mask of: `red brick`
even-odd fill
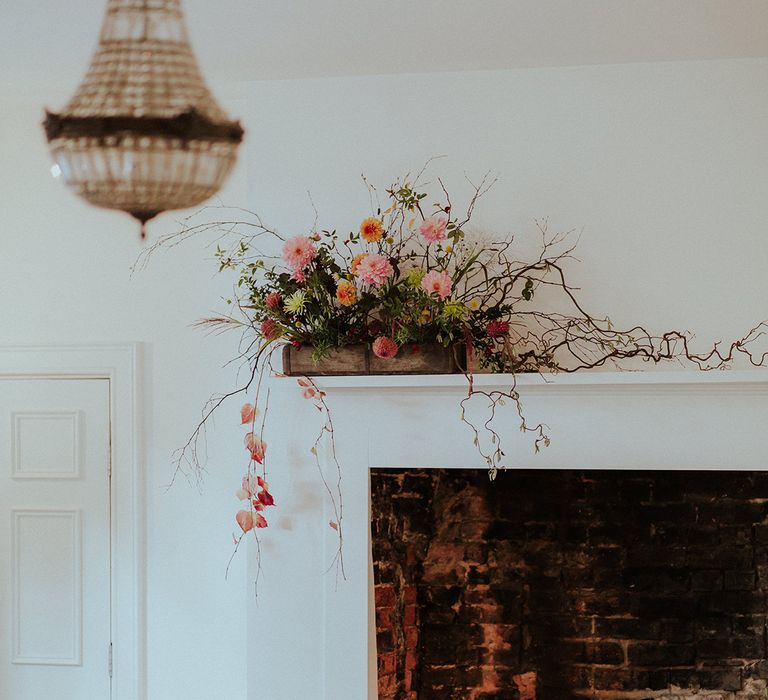
[[[417,562],[417,558],[415,553],[415,549],[412,543],[406,546],[406,565],[411,566]]]
[[[376,607],[391,607],[395,605],[396,601],[396,597],[394,587],[390,585],[377,585],[375,588],[375,597]]]
[[[404,586],[402,594],[404,604],[415,604],[417,601],[417,594],[418,590],[416,586]]]
[[[389,630],[393,628],[394,608],[388,607],[381,607],[376,609],[376,617],[377,631]]]
[[[379,672],[378,681],[378,692],[379,700],[394,700],[398,697],[397,688],[397,680],[394,674],[383,675]]]
[[[404,626],[408,627],[416,624],[417,612],[417,605],[408,605],[405,607],[403,621]]]
[[[417,667],[419,662],[419,658],[415,651],[410,650],[406,652],[405,665],[406,671],[412,671]]]
[[[433,470],[408,485],[389,476],[372,479],[373,520],[372,527],[379,652],[384,668],[380,677],[380,699],[411,700],[421,697],[497,700],[512,695],[523,700],[572,697],[574,691],[595,691],[606,699],[670,686],[739,689],[766,653],[761,635],[766,621],[764,591],[768,589],[768,474],[703,472],[630,475],[515,470],[494,484],[468,470]]]
[[[379,675],[385,675],[394,674],[397,666],[397,655],[394,651],[390,653],[380,654],[378,660],[378,667]]]
[[[529,672],[513,676],[513,682],[514,682],[519,694],[519,700],[536,700],[536,686],[537,676],[536,672]]]

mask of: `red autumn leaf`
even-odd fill
[[[260,464],[263,463],[264,458],[267,446],[267,444],[255,436],[254,432],[250,432],[245,435],[244,442],[247,450],[250,452],[251,458]]]
[[[269,490],[267,482],[260,476],[256,475],[257,482],[259,487],[263,488],[265,490]]]
[[[254,511],[260,511],[264,509],[264,504],[261,503],[258,499],[254,499],[252,502],[252,506]]]
[[[255,418],[256,414],[256,409],[251,403],[247,403],[242,406],[241,411],[241,424],[245,425],[253,422]]]
[[[338,531],[338,523],[332,520],[329,521],[329,526],[333,529],[337,531]]]
[[[259,513],[255,513],[253,516],[254,525],[258,528],[265,528],[269,526],[265,518]]]
[[[244,533],[250,531],[254,526],[254,520],[250,511],[240,510],[236,515],[236,520],[239,526],[240,526]]]
[[[266,506],[274,506],[274,500],[271,494],[267,490],[263,490],[258,493],[258,500]]]

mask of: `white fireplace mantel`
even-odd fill
[[[333,514],[310,450],[324,419],[288,377],[273,379],[265,437],[269,445],[269,483],[277,502],[268,529],[260,533],[261,573],[249,611],[249,697],[277,700],[363,700],[376,697],[375,641],[371,634],[369,499],[370,467],[415,467],[484,468],[467,426],[460,422],[458,403],[466,394],[467,382],[463,376],[329,377],[317,380],[331,408],[342,475],[345,580],[337,580],[334,569],[326,573],[336,549],[336,532],[327,525]],[[705,372],[690,371],[594,372],[552,376],[526,375],[518,377],[518,389],[529,423],[546,422],[552,445],[535,455],[531,436],[522,435],[511,405],[499,414],[495,424],[503,436],[508,468],[643,469],[729,469],[762,470],[768,468],[768,370]],[[474,385],[487,391],[509,387],[509,377],[477,374]],[[328,449],[319,452],[329,483],[335,483],[335,470]],[[250,546],[250,583],[256,576],[257,547]]]

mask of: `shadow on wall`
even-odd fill
[[[768,573],[768,474],[747,472],[510,471],[491,484],[483,470],[372,469],[372,527],[380,698],[402,699],[523,700],[694,698],[698,700],[760,700],[768,698],[766,653]]]

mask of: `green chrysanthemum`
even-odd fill
[[[465,317],[467,310],[463,304],[455,301],[448,301],[443,308],[443,313],[446,318],[461,320]]]
[[[414,288],[418,288],[426,273],[422,270],[417,268],[413,268],[407,272],[406,277],[406,281],[408,285]]]
[[[293,314],[297,314],[302,312],[306,303],[306,293],[300,290],[295,292],[286,299],[284,305],[286,312]]]

